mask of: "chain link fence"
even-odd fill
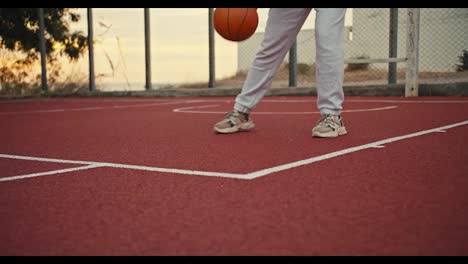
[[[433,83],[438,82],[468,81],[468,8],[420,8],[420,19],[419,62],[419,77],[422,82],[429,82]]]
[[[174,88],[241,88],[262,40],[268,9],[262,9],[260,29],[248,40],[238,43],[226,41],[210,29],[213,9],[146,9],[93,9],[94,61],[86,54],[64,74],[50,68],[47,73],[48,81],[65,75],[64,82],[82,81],[81,87],[87,89],[91,79],[96,78],[96,89],[102,91],[143,90],[150,84],[151,89]],[[418,8],[419,40],[416,45],[417,64],[410,66],[408,57],[409,13],[407,8],[347,8],[344,37],[345,49],[345,86],[403,84],[408,80],[407,66],[417,70],[418,83],[435,83],[468,82],[468,8]],[[296,38],[295,52],[286,55],[283,63],[272,84],[272,88],[315,86],[315,34],[314,27],[315,11],[312,12],[305,25]],[[12,54],[0,49],[0,68],[4,70],[0,79],[0,93],[7,94],[15,91],[5,89],[10,83],[5,72],[12,73],[13,66]],[[27,81],[25,77],[20,85],[34,84],[34,93],[40,93],[41,73],[39,64],[33,67],[40,74]],[[89,29],[86,21],[88,9],[82,8],[77,11],[82,15],[82,23],[74,28],[87,34]],[[90,61],[95,67],[95,76],[89,75]],[[289,64],[290,54],[296,63]]]
[[[345,55],[345,59],[366,59],[389,58],[389,51],[390,41],[389,37],[390,23],[390,9],[386,8],[356,8],[347,10],[344,35]],[[296,40],[297,50],[297,86],[306,86],[315,85],[315,32],[314,28],[302,29],[298,35]],[[347,63],[345,70],[344,85],[383,84],[388,83],[388,63]],[[251,62],[260,43],[263,38],[263,32],[260,32],[244,43],[239,43],[239,71],[243,72],[248,71]],[[397,51],[396,56],[405,56],[406,29],[405,25],[406,17],[405,11],[400,10],[396,20],[397,30],[396,41]],[[272,85],[274,87],[288,87],[288,78],[289,56],[287,55],[281,68]],[[400,82],[404,81],[404,73],[399,65],[400,69],[398,76]],[[313,20],[313,12],[308,20]]]
[[[404,57],[406,54],[406,38],[407,34],[406,21],[407,16],[406,10],[398,9],[393,9],[394,15],[392,19],[391,14],[391,8],[357,8],[353,10],[353,19],[352,26],[346,28],[345,39],[345,59],[374,59],[389,58],[391,48],[394,48],[394,53],[392,57]],[[389,83],[389,73],[390,63],[347,63],[345,70],[345,85],[385,84]],[[396,82],[404,82],[404,64],[398,63],[396,66]],[[390,29],[395,33],[393,39],[391,39]]]
[[[468,8],[420,8],[419,57],[419,77],[421,83],[442,82],[467,81],[468,41]],[[392,10],[388,8],[355,8],[346,10],[349,16],[351,12],[352,23],[345,26],[345,60],[367,59],[369,60],[390,58],[390,54],[395,58],[402,58],[406,57],[408,27],[406,7]],[[362,63],[346,63],[344,85],[372,85],[377,84],[384,85],[390,82],[397,83],[404,83],[406,63],[396,63],[394,81],[389,80],[389,70],[393,63],[385,62],[374,63],[366,62]],[[315,34],[314,29],[303,29],[297,37],[297,86],[309,86],[315,84]],[[247,72],[263,36],[263,32],[259,32],[244,43],[239,43],[239,72]],[[288,56],[286,56],[283,64],[271,87],[288,87]],[[394,37],[389,33],[393,30]],[[390,12],[394,12],[393,19]]]

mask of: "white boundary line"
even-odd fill
[[[187,107],[182,108],[178,108],[171,110],[174,112],[186,113],[207,114],[221,114],[226,112],[220,111],[190,111],[190,109],[196,109],[213,107],[220,106],[218,105],[207,105],[203,106]],[[342,111],[343,113],[348,112],[346,113],[353,112],[365,112],[376,111],[387,110],[399,107],[397,106],[389,106],[387,107],[372,108],[364,109],[344,110]],[[262,114],[311,114],[320,113],[319,111],[305,112],[268,112],[256,111],[252,113],[253,115]]]
[[[0,112],[0,115],[27,114],[34,113],[48,113],[55,112],[76,111],[84,111],[97,110],[108,109],[127,108],[131,108],[155,106],[164,105],[168,105],[186,103],[191,103],[192,101],[188,100],[190,101],[179,101],[155,103],[145,104],[123,105],[104,106],[98,107],[89,107],[77,108],[61,109],[41,110],[29,111],[7,112]]]
[[[220,102],[231,103],[235,101],[232,99],[197,99],[178,101],[168,101],[167,99],[148,104],[119,105],[107,106],[61,109],[40,110],[30,111],[2,112],[0,112],[0,115],[28,114],[35,113],[50,113],[70,111],[84,111],[108,109],[155,106],[162,105],[167,105],[183,103],[193,103],[216,102]],[[383,100],[349,99],[344,102],[365,102],[388,103],[468,103],[468,100],[445,100],[441,101],[433,100],[426,100],[422,101],[412,100]],[[317,101],[314,97],[312,100],[300,99],[285,100],[279,99],[265,99],[261,102],[277,102],[286,103],[303,102],[312,103]],[[100,100],[93,100],[90,102],[122,102],[126,101],[139,102],[147,102],[152,99],[136,99],[132,101],[131,99],[102,99]],[[61,102],[57,99],[44,99],[36,102],[41,102],[54,101]],[[17,101],[0,101],[1,103],[15,102],[19,102]],[[27,102],[34,101],[34,99],[27,99]],[[67,100],[65,98],[66,103],[74,99]],[[284,112],[284,114],[289,113],[294,113],[292,112]],[[215,113],[219,115],[219,112]]]
[[[0,178],[0,182],[5,181],[9,181],[21,179],[50,175],[58,174],[75,171],[82,170],[90,169],[92,168],[101,167],[98,165],[92,165],[94,164],[90,165],[79,167],[63,169],[59,170],[49,171],[45,172],[28,174],[24,175],[12,176],[8,177]]]
[[[97,162],[86,161],[72,160],[57,159],[51,158],[34,157],[28,156],[14,155],[4,154],[0,154],[0,158],[19,159],[24,160],[39,161],[46,162],[59,163],[78,164],[89,165],[93,164],[97,164]]]
[[[379,147],[389,143],[398,141],[440,131],[445,130],[459,126],[468,125],[468,120],[461,122],[452,124],[441,127],[425,130],[401,136],[394,137],[362,145],[341,150],[315,157],[286,164],[250,173],[247,175],[249,179],[253,179],[270,174],[281,171],[305,165],[313,163],[319,161],[355,152],[366,149],[371,148]]]
[[[468,103],[468,100],[411,100],[407,100],[403,97],[402,100],[395,100],[385,99],[381,100],[377,99],[345,99],[344,103],[350,102],[367,103],[365,102],[376,103],[424,103],[422,104],[429,103]],[[265,98],[261,100],[261,102],[272,103],[313,103],[317,102],[316,96],[309,99],[271,99]],[[236,99],[195,99],[191,102],[200,102],[204,103],[217,102],[234,103]]]
[[[108,99],[100,98],[94,98],[92,97],[88,98],[82,97],[84,98],[49,98],[27,99],[0,99],[0,104],[5,103],[14,103],[33,102],[37,103],[60,102],[157,102],[166,102],[172,100],[167,98],[163,99],[157,97],[155,98],[149,97],[146,99],[142,99],[134,98],[136,99],[121,98],[123,99],[117,98],[106,98]]]
[[[7,158],[28,160],[63,163],[82,164],[86,164],[87,166],[62,170],[18,176],[12,176],[15,177],[19,177],[28,178],[61,173],[68,171],[87,169],[99,167],[107,167],[149,171],[155,171],[169,173],[192,175],[205,176],[223,177],[241,179],[253,179],[274,173],[310,164],[316,162],[336,157],[371,148],[378,148],[389,143],[411,138],[420,136],[431,133],[435,133],[460,126],[468,125],[468,120],[440,127],[424,130],[418,132],[390,138],[333,152],[314,157],[285,164],[244,174],[240,174],[217,172],[198,171],[178,169],[154,167],[112,163],[87,161],[69,160],[45,158],[24,156],[3,154],[0,154],[0,158]],[[21,178],[0,178],[0,181],[12,180]]]
[[[180,169],[166,168],[147,166],[134,165],[115,163],[101,162],[91,161],[69,160],[49,158],[36,157],[16,155],[0,154],[0,158],[5,158],[26,160],[47,162],[58,163],[83,164],[90,165],[98,167],[105,167],[118,168],[138,170],[149,171],[153,171],[169,173],[182,174],[188,175],[211,176],[233,178],[246,179],[245,174],[240,174],[217,172],[201,171]]]
[[[345,98],[344,103],[349,102],[365,102],[386,103],[468,103],[468,100],[420,100],[422,101],[414,100],[405,100],[403,97],[402,100],[390,100],[386,99],[382,100],[374,99],[346,99]],[[262,102],[315,102],[318,100],[314,98],[312,100],[298,99],[287,100],[269,99],[262,100]]]
[[[379,99],[345,99],[344,103],[351,102],[358,102],[385,103],[424,103],[422,104],[429,103],[468,103],[468,100],[407,100],[403,97],[401,100]],[[277,102],[284,103],[294,102],[301,103],[301,102],[308,103],[313,103],[317,102],[316,96],[309,99],[271,99],[265,98],[260,101],[262,102],[273,103]],[[236,99],[195,99],[191,102],[206,102],[208,103],[213,102],[217,102],[234,103]]]

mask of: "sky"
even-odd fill
[[[152,82],[156,84],[167,83],[207,82],[209,69],[208,30],[208,8],[151,8],[150,13]],[[145,78],[144,43],[144,19],[143,8],[93,8],[94,30],[95,45],[94,49],[95,57],[95,71],[97,78],[97,84],[129,83],[132,89],[142,89]],[[237,43],[227,41],[215,33],[216,80],[234,75],[237,69]],[[87,18],[86,9],[81,8],[77,12],[82,15],[80,22],[71,24],[72,31],[80,30],[87,34]],[[88,70],[87,54],[77,65],[70,65],[68,72],[86,74]],[[269,8],[261,8],[257,10],[259,17],[259,24],[256,32],[264,31]],[[315,12],[312,12],[302,29],[314,28]],[[352,12],[348,10],[346,20],[347,25],[351,24]]]

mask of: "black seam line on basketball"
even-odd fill
[[[239,27],[239,29],[237,33],[237,39],[240,39],[239,36],[243,25],[248,15],[249,10],[247,7],[246,12],[242,21]]]
[[[230,10],[228,7],[227,12],[227,23],[228,35],[231,39],[232,37],[231,38],[230,26],[230,22],[229,24],[230,20],[229,18],[230,16]]]

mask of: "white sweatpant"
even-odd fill
[[[264,38],[254,60],[253,64],[248,73],[241,92],[236,98],[234,108],[240,112],[250,113],[264,96],[271,85],[276,73],[297,36],[312,8],[270,8]],[[343,87],[342,89],[344,70],[344,24],[346,8],[316,8],[315,34],[316,44],[316,59],[317,107],[322,114],[340,115],[344,98]]]

